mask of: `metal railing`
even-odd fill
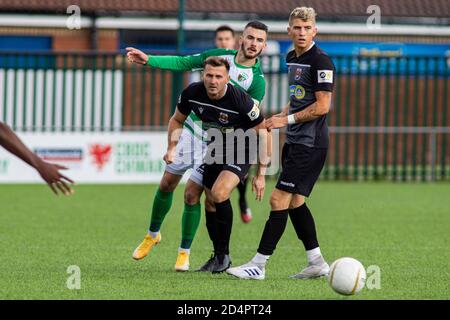
[[[446,58],[433,56],[402,57],[332,56],[337,72],[333,104],[328,120],[330,127],[330,151],[322,178],[329,179],[388,179],[405,181],[410,180],[450,180],[449,97],[449,62]],[[44,53],[0,52],[0,120],[5,121],[18,131],[114,131],[164,129],[172,113],[179,94],[172,89],[174,77],[171,71],[156,70],[128,63],[121,52],[95,53]],[[283,56],[276,55],[261,57],[267,83],[266,95],[262,107],[266,115],[279,112],[288,100],[288,81]],[[183,78],[185,86],[199,75],[185,73]]]
[[[382,180],[407,181],[428,181],[449,180],[450,174],[448,136],[450,132],[450,127],[362,127],[330,127],[331,145],[330,152],[322,178],[332,180],[336,179],[355,180]],[[359,140],[360,144],[359,151],[357,148]]]

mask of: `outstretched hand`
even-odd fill
[[[67,168],[63,166],[57,164],[53,164],[43,161],[36,167],[36,169],[42,178],[49,186],[56,195],[58,195],[58,189],[65,195],[69,195],[75,192],[74,191],[69,184],[75,184],[75,182],[69,178],[59,172],[59,170],[67,170]]]
[[[126,50],[127,54],[127,58],[130,62],[139,64],[144,65],[147,63],[148,59],[148,57],[145,53],[138,49],[131,47],[127,47]]]

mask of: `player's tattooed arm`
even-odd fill
[[[282,109],[282,111],[280,113],[273,115],[279,117],[283,117],[288,115],[289,108],[290,106],[290,102],[288,102]]]
[[[332,92],[326,91],[318,91],[314,93],[316,97],[316,102],[312,104],[303,110],[293,114],[295,123],[312,121],[328,113],[330,109],[331,103]]]
[[[327,91],[318,91],[314,93],[316,97],[316,102],[299,112],[292,114],[288,116],[278,116],[276,115],[267,120],[267,127],[269,130],[284,127],[289,124],[312,121],[328,113],[330,108],[331,102],[332,93]]]
[[[181,133],[183,128],[183,125],[187,117],[188,116],[181,113],[177,108],[174,114],[169,121],[168,130],[168,144],[167,151],[163,158],[164,161],[168,164],[172,163],[174,158],[177,144],[180,138]]]

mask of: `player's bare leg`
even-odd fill
[[[213,212],[215,212],[216,208],[215,207],[214,201],[212,200],[212,196],[210,192],[209,194],[205,192],[206,197],[205,198],[205,206],[206,210]]]
[[[279,189],[275,188],[272,193],[270,199],[271,211],[276,211],[287,210],[292,200],[292,194]]]
[[[182,177],[181,175],[178,175],[165,171],[159,185],[160,190],[164,192],[172,192],[175,190],[179,183]]]
[[[138,246],[133,253],[133,259],[140,260],[147,256],[151,249],[161,241],[161,234],[159,230],[166,215],[171,208],[173,196],[173,192],[181,180],[182,175],[176,175],[167,171],[165,171],[161,180],[160,185],[155,195],[153,202],[152,213],[150,225],[148,232],[139,246]]]
[[[305,203],[305,197],[301,195],[297,194],[293,194],[291,200],[289,204],[289,209],[293,209],[297,208],[301,206]]]

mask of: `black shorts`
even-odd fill
[[[252,164],[203,164],[202,167],[204,168],[203,175],[203,186],[211,190],[217,178],[223,170],[230,171],[237,175],[242,183],[248,175],[248,172]]]
[[[327,148],[319,148],[309,147],[299,144],[284,144],[282,152],[282,168],[280,176],[277,183],[276,188],[290,193],[302,195],[308,197],[310,194],[318,178],[325,163],[327,152]]]

